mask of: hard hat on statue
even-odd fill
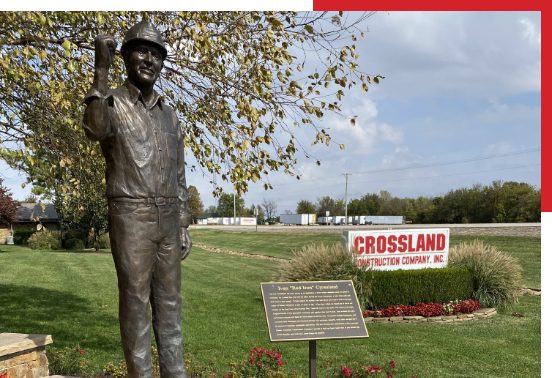
[[[128,32],[126,33],[121,47],[121,51],[123,51],[131,45],[137,42],[148,42],[153,44],[157,46],[161,50],[164,60],[167,55],[167,50],[164,43],[161,33],[159,31],[154,25],[147,21],[141,21],[130,28]]]

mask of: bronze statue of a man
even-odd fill
[[[106,161],[106,187],[109,209],[109,230],[112,253],[118,277],[120,330],[129,377],[150,378],[152,374],[150,324],[152,322],[158,348],[161,377],[166,378],[188,377],[183,362],[183,344],[181,326],[181,260],[189,253],[191,242],[187,230],[190,220],[188,209],[188,194],[185,180],[183,138],[174,110],[168,106],[154,89],[167,54],[161,34],[150,22],[142,21],[131,28],[124,37],[121,49],[128,77],[123,85],[115,89],[108,88],[108,73],[115,54],[116,43],[112,36],[98,36],[95,40],[95,62],[94,83],[85,98],[84,130],[89,138],[99,141]]]

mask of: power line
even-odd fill
[[[503,154],[473,158],[461,160],[438,163],[418,165],[404,167],[381,169],[373,170],[358,172],[354,172],[354,174],[365,174],[387,172],[417,169],[441,166],[460,164],[479,161],[488,160],[496,158],[515,156],[528,153],[540,151],[540,148],[533,148],[531,149],[523,150],[512,153]]]
[[[372,170],[355,172],[351,172],[350,174],[358,175],[362,175],[374,173],[381,173],[426,168],[441,166],[460,164],[471,162],[481,161],[499,158],[515,156],[540,151],[540,148],[531,148],[510,153],[501,154],[489,156],[483,156],[460,160],[439,163],[393,168],[389,168]],[[280,184],[276,186],[281,187],[303,183],[325,181],[327,182],[330,177],[337,177],[331,174],[324,177],[298,180],[297,182]],[[469,172],[472,173],[482,173],[488,171],[483,171],[481,172]],[[442,176],[433,176],[429,178],[440,177]],[[397,180],[390,180],[391,181],[401,181],[401,179]],[[504,170],[502,168],[492,170]],[[389,180],[383,180],[385,182]],[[381,182],[382,180],[377,180]]]
[[[452,177],[470,175],[474,174],[506,170],[510,170],[526,168],[533,167],[542,165],[539,163],[534,164],[522,165],[517,166],[506,167],[495,169],[491,169],[459,173],[439,175],[416,177],[403,178],[397,179],[377,180],[378,185],[380,183],[397,182],[404,181],[423,180],[440,179],[444,177]],[[353,181],[352,184],[361,184],[373,180],[365,180],[363,181]],[[362,195],[366,193],[363,192],[356,191],[352,193],[353,196],[358,195]],[[334,187],[340,184],[335,184],[331,186]],[[353,187],[353,185],[350,186]]]
[[[424,179],[424,180],[431,179],[446,177],[450,177],[482,173],[498,171],[507,170],[511,170],[532,167],[542,165],[539,163],[534,163],[536,164],[531,164],[515,166],[499,168],[495,168],[491,169],[475,171],[450,174],[437,175],[421,177],[409,177],[405,178],[391,179],[378,180],[377,179],[378,183],[383,182],[395,182],[415,180]],[[355,183],[362,183],[367,182],[372,180],[366,180],[362,181],[358,181]]]

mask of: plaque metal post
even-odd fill
[[[315,378],[317,377],[316,370],[316,340],[309,340],[309,378]]]

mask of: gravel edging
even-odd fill
[[[399,316],[379,318],[373,317],[364,318],[365,323],[421,323],[425,322],[438,323],[463,322],[492,317],[497,314],[497,310],[494,308],[482,308],[470,314],[462,314],[443,316],[430,317],[416,316]]]
[[[198,243],[194,242],[194,246],[195,246],[205,251],[213,253],[232,255],[237,256],[255,259],[273,260],[278,261],[289,261],[286,259],[280,258],[272,256],[266,255],[254,254],[241,252],[228,249],[210,246],[202,243]]]

